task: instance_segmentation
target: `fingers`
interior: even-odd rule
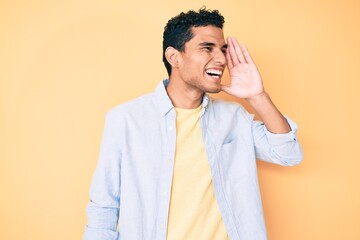
[[[253,63],[253,61],[251,57],[249,52],[244,44],[241,44],[241,49],[244,57],[247,63]]]
[[[252,59],[249,52],[244,44],[239,45],[239,44],[236,38],[232,37],[228,37],[227,40],[227,44],[228,44],[226,57],[229,67],[231,67],[237,64],[242,63],[253,63]]]
[[[233,68],[234,65],[231,58],[230,53],[229,47],[227,47],[226,52],[226,59],[227,65],[229,69]]]
[[[227,38],[228,42],[228,47],[227,47],[231,61],[233,65],[236,65],[240,63],[240,60],[237,55],[237,52],[234,45],[233,41],[231,37],[229,37]]]
[[[245,61],[243,54],[237,41],[236,38],[232,37],[228,37],[227,40],[228,46],[227,50],[228,49],[230,54],[229,54],[233,64],[234,65],[241,63],[244,63]]]
[[[232,45],[233,45],[237,56],[240,62],[241,63],[245,63],[245,59],[241,48],[240,47],[240,46],[236,38],[234,38],[236,37],[232,38]]]

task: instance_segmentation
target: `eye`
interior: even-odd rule
[[[204,47],[205,50],[209,52],[212,52],[213,48],[211,47]]]

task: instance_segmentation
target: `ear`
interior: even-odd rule
[[[172,67],[173,68],[178,68],[179,62],[180,52],[176,49],[173,47],[167,47],[165,51],[165,56],[167,60]]]

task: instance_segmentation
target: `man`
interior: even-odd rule
[[[94,175],[91,190],[91,201],[87,207],[88,223],[84,236],[86,240],[184,239],[217,240],[227,239],[262,240],[267,238],[262,209],[256,170],[256,158],[282,165],[296,165],[302,160],[302,151],[295,135],[297,128],[295,124],[279,112],[264,89],[261,77],[244,44],[240,46],[235,38],[230,37],[225,41],[222,30],[224,19],[218,11],[200,9],[199,12],[191,11],[179,15],[169,20],[165,28],[163,43],[163,59],[170,78],[160,83],[154,92],[118,106],[110,111],[107,116],[98,165]],[[215,93],[224,91],[236,97],[246,99],[255,110],[262,122],[257,121],[238,104],[211,99],[206,93]],[[221,85],[221,78],[227,65],[231,80],[230,86]]]

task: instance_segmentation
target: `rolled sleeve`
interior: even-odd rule
[[[89,228],[87,227],[84,234],[83,239],[90,240],[117,240],[118,238],[118,233],[110,230],[102,229],[100,232],[99,229],[95,229]]]
[[[87,224],[83,238],[85,240],[117,240],[119,235],[116,231],[116,227],[118,219],[118,209],[116,208],[103,207],[92,201],[91,201],[87,208],[88,224]]]
[[[264,130],[270,145],[281,145],[285,143],[291,141],[289,142],[297,141],[297,138],[296,133],[298,129],[298,127],[295,122],[294,122],[289,118],[285,116],[289,125],[291,129],[291,131],[287,133],[283,133],[279,134],[273,133],[269,131],[268,130],[264,124]]]
[[[287,133],[275,134],[277,133],[271,133],[262,122],[254,121],[253,126],[253,134],[255,146],[255,152],[258,159],[277,164],[284,166],[292,166],[298,164],[302,161],[303,157],[303,153],[299,142],[296,134],[298,129],[296,123],[292,121],[289,117],[285,117],[290,126],[291,131]]]
[[[121,176],[121,154],[119,142],[121,138],[121,133],[118,122],[118,117],[110,112],[107,116],[103,136],[98,163],[93,177],[90,192],[90,201],[86,210],[88,219],[88,223],[83,236],[83,240],[113,240],[118,239],[118,233],[116,230],[119,216]]]

